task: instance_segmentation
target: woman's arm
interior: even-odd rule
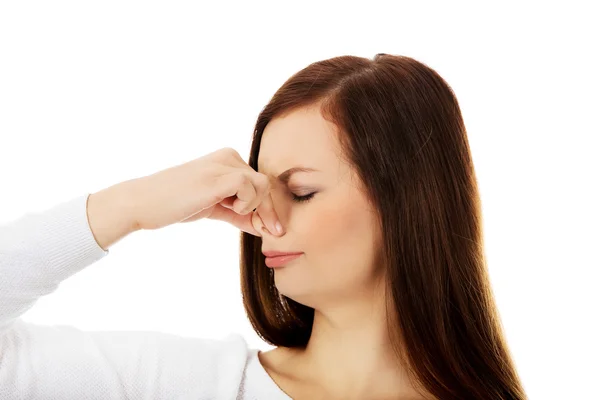
[[[87,220],[87,213],[86,209],[88,194],[60,204],[44,212],[26,214],[20,218],[0,227],[0,333],[8,328],[12,322],[34,305],[37,299],[56,290],[61,281],[108,255],[108,251],[101,248],[95,240]]]
[[[158,332],[95,332],[83,331],[71,326],[49,326],[27,323],[18,317],[32,307],[39,298],[55,291],[63,280],[99,260],[108,254],[96,241],[87,220],[86,205],[89,197],[85,195],[59,205],[43,213],[28,214],[6,225],[0,226],[0,399],[145,399],[230,398],[222,390],[236,393],[238,372],[243,370],[246,359],[246,348],[242,338],[236,335],[229,341],[221,341],[182,337]],[[116,208],[108,202],[97,202],[97,211],[109,219]],[[106,235],[107,243],[115,240],[119,235]],[[220,379],[225,381],[218,385],[218,370]]]
[[[98,244],[101,248],[106,250],[126,236],[139,229],[134,218],[135,200],[136,180],[130,180],[112,186],[90,195],[88,199],[87,208],[87,214],[90,227],[93,234]]]
[[[208,218],[219,219],[230,223],[244,231],[260,236],[265,226],[276,232],[277,218],[269,193],[269,178],[253,170],[234,149],[225,148],[191,161],[147,176],[118,184],[89,196],[82,196],[40,213],[30,213],[0,228],[0,399],[9,398],[45,399],[50,398],[81,399],[154,398],[235,398],[246,360],[247,348],[239,334],[233,343],[180,337],[154,332],[84,332],[72,327],[28,324],[18,318],[40,298],[55,291],[62,281],[106,256],[111,245],[136,229],[157,229],[176,223]]]

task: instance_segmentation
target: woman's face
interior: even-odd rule
[[[301,256],[283,266],[274,268],[274,281],[280,293],[302,304],[315,308],[334,305],[373,295],[381,278],[378,260],[379,236],[375,213],[361,190],[362,183],[351,167],[342,159],[335,125],[324,119],[317,105],[296,110],[269,122],[264,131],[258,158],[258,172],[266,174],[271,181],[271,196],[276,210],[285,232],[282,236],[275,236],[263,230],[259,217],[254,218],[255,228],[262,233],[262,251],[303,252]],[[317,170],[310,172],[297,172],[291,175],[287,183],[278,181],[277,177],[286,170],[295,167],[311,168]],[[301,202],[306,195],[310,197]]]

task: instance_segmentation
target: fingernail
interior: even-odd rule
[[[276,231],[280,234],[284,233],[283,232],[282,226],[278,220],[275,225],[275,227]]]

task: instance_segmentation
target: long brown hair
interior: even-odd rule
[[[527,399],[506,342],[488,275],[482,235],[482,217],[476,177],[463,118],[454,92],[442,77],[431,68],[410,57],[378,54],[373,59],[351,56],[341,56],[313,63],[290,77],[273,96],[257,119],[248,163],[256,171],[261,138],[266,125],[274,118],[299,107],[321,104],[322,116],[337,125],[344,154],[362,179],[369,200],[378,212],[382,235],[381,252],[388,282],[389,321],[394,321],[391,333],[399,361],[407,368],[420,388],[441,399]],[[279,294],[275,286],[272,270],[266,267],[259,237],[241,232],[241,276],[244,305],[250,321],[258,335],[274,346],[305,347],[310,337],[315,310]]]

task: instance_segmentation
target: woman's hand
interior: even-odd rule
[[[274,236],[283,233],[276,228],[279,222],[270,195],[270,184],[266,175],[257,172],[248,165],[234,149],[224,148],[199,158],[177,166],[166,169],[150,175],[121,183],[91,195],[88,200],[88,218],[94,234],[100,246],[106,249],[132,231],[143,229],[158,229],[175,223],[195,221],[203,218],[207,218],[225,221],[248,233],[258,236],[262,236],[255,226],[258,218]]]

